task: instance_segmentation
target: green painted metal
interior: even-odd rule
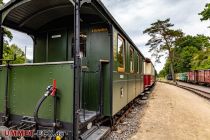
[[[99,73],[99,69],[100,59],[102,60],[106,60],[110,61],[110,37],[108,33],[109,32],[88,32],[87,39],[87,54],[86,58],[83,58],[83,61],[86,61],[86,65],[89,69],[85,72],[83,72],[83,81],[84,83],[83,96],[85,96],[85,100],[83,100],[83,104],[84,102],[85,106],[82,106],[90,110],[93,110],[98,111],[99,106]],[[110,108],[110,103],[111,105],[110,98],[110,90],[109,92],[110,86],[109,80],[110,74],[110,64],[105,64],[103,70],[103,75],[102,73],[103,81],[103,89],[104,97],[103,95],[104,101],[104,108],[103,112],[105,116],[110,116],[111,113]],[[92,29],[95,28],[102,28],[100,27],[92,27]],[[84,62],[83,65],[85,65]]]
[[[0,112],[3,112],[4,110],[3,106],[4,108],[4,100],[5,90],[5,86],[6,82],[5,84],[6,78],[6,68],[2,69],[0,66]]]
[[[132,101],[136,96],[136,85],[137,87],[136,82],[136,78],[135,74],[129,74],[127,78],[128,78],[127,82],[128,90],[128,103]]]
[[[130,72],[130,51],[129,47],[131,46],[125,39],[126,49],[126,53],[125,51],[126,57],[125,72],[121,73],[122,72],[117,72],[118,62],[116,52],[118,52],[117,47],[117,36],[119,33],[114,28],[113,39],[113,54],[115,59],[113,61],[114,70],[113,71],[113,93],[112,110],[112,115],[114,115],[118,112],[130,102],[140,94],[144,90],[143,87],[143,56],[139,55],[135,49],[134,51],[134,72]]]
[[[65,61],[67,60],[67,48],[68,50],[67,41],[67,30],[60,30],[58,31],[53,31],[48,34],[48,62],[52,62]]]
[[[33,116],[33,112],[38,101],[42,97],[45,92],[47,86],[52,84],[53,79],[57,79],[57,94],[59,98],[58,103],[58,111],[57,116],[58,120],[68,122],[72,122],[73,118],[72,112],[73,110],[73,67],[69,62],[68,64],[40,65],[32,65],[12,66],[10,71],[9,86],[9,103],[10,113],[15,115],[26,116]],[[49,119],[53,119],[53,97],[49,97],[44,103],[41,108],[39,114],[40,118]],[[2,95],[4,92],[4,88],[1,87],[5,85],[5,78],[3,78],[5,74],[5,67],[3,67],[3,71],[0,71],[0,86],[1,84],[0,93],[1,100],[0,104],[2,104]],[[2,105],[0,105],[1,109],[2,111]]]
[[[139,58],[140,57],[137,52],[136,50],[134,53],[134,59],[135,63],[134,67],[135,71],[135,97],[136,97],[140,94],[141,90],[140,84],[141,78],[140,67],[140,63],[142,63],[138,61],[140,61]]]
[[[69,84],[73,85],[73,73],[72,69],[68,72],[62,72],[66,69],[66,65],[63,70],[59,64],[54,66],[50,65],[42,66],[32,66],[14,67],[11,71],[10,84],[11,88],[10,92],[11,94],[10,99],[11,113],[19,115],[27,115],[31,117],[35,104],[41,96],[47,85],[49,85],[54,77],[61,80],[62,82],[61,88],[64,92],[69,91],[68,97],[65,93],[65,98],[62,98],[58,111],[59,111],[58,116],[60,120],[72,122],[72,102],[67,101],[72,101],[73,91],[73,87],[66,85]],[[134,73],[130,73],[129,50],[129,43],[125,40],[126,48],[126,68],[124,73],[120,73],[116,72],[116,67],[118,66],[118,62],[114,60],[114,73],[110,72],[110,64],[105,64],[103,68],[103,94],[104,103],[103,108],[103,116],[110,116],[115,114],[119,111],[143,91],[142,62],[142,57],[135,51],[135,69]],[[82,78],[82,89],[81,102],[82,108],[93,111],[98,111],[99,106],[99,69],[100,59],[110,61],[110,36],[108,32],[93,32],[94,28],[103,28],[100,26],[94,27],[94,26],[81,30],[87,34],[86,57],[82,57],[82,65],[88,68],[83,69]],[[37,37],[37,43],[35,47],[35,62],[56,61],[56,56],[60,57],[58,61],[69,59],[70,54],[65,51],[68,50],[72,50],[71,42],[72,38],[70,31],[67,36],[67,31],[62,30],[62,31],[53,32],[48,34],[48,44],[47,43],[47,34],[43,34]],[[40,117],[51,119],[53,114],[52,103],[52,99],[49,99],[44,105],[40,112]],[[26,108],[24,108],[26,102],[18,102],[20,99],[15,96],[21,97],[22,101],[28,99],[27,92],[35,100]],[[118,33],[115,29],[113,36],[113,43],[115,50],[117,44],[115,41]],[[110,95],[110,82],[114,83],[112,91],[113,93],[112,102]],[[51,40],[53,35],[58,35],[61,34],[65,38],[53,38],[58,41]],[[55,47],[60,47],[61,51],[51,52],[49,51],[59,49]],[[110,74],[113,74],[113,81],[110,81]],[[4,79],[1,78],[0,82],[2,82],[1,86],[4,85]],[[137,55],[140,56],[140,61],[139,66]],[[5,87],[1,87],[1,95]],[[112,106],[112,111],[111,113],[110,106]],[[140,71],[138,73],[138,66]],[[4,69],[3,71],[0,73],[4,73]]]
[[[142,91],[143,93],[141,85],[142,80],[141,79],[141,75],[140,74],[136,74],[135,76],[136,82],[135,80],[136,84],[136,89],[135,94],[136,92],[136,98]],[[143,84],[142,83],[142,85],[143,85]]]
[[[67,61],[68,51],[67,52],[68,48],[67,42],[68,44],[67,37],[67,30],[60,30],[56,31],[52,31],[47,33],[44,33],[37,35],[36,39],[36,43],[34,49],[34,61],[35,63],[46,62],[52,62]]]
[[[114,115],[118,112],[124,107],[127,105],[128,101],[128,92],[127,79],[127,75],[123,73],[119,73],[115,72],[113,74],[113,105],[112,103],[113,110],[112,115]]]
[[[48,61],[46,59],[46,52],[47,54],[46,50],[47,51],[46,47],[47,43],[47,34],[45,33],[46,34],[41,34],[36,37],[36,43],[34,47],[34,53],[33,57],[34,57],[33,59],[34,63],[39,63]]]
[[[100,60],[106,60],[110,61],[110,36],[108,32],[108,28],[103,25],[99,26],[91,26],[82,28],[81,31],[82,34],[86,34],[87,38],[86,45],[86,56],[82,57],[82,67],[86,67],[82,73],[82,89],[81,87],[82,94],[80,98],[82,102],[80,105],[85,109],[93,111],[98,111],[99,105],[99,76],[99,68]],[[58,61],[64,61],[72,59],[72,48],[73,32],[67,29],[66,30],[61,30],[53,31],[45,33],[38,35],[36,39],[37,41],[35,48],[34,62]],[[102,75],[103,79],[103,89],[104,97],[103,95],[104,103],[103,108],[104,108],[103,112],[105,116],[111,116],[110,104],[111,106],[110,95],[110,73],[111,75],[110,68],[110,64],[105,64],[103,67],[103,71]],[[107,29],[102,32],[97,32],[97,29]],[[53,38],[53,36],[57,36],[57,38]]]

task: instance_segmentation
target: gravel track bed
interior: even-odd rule
[[[108,136],[106,140],[125,140],[129,139],[132,135],[136,134],[139,129],[140,129],[141,125],[141,119],[144,115],[144,111],[145,109],[148,105],[148,100],[145,100],[137,99],[134,105],[133,104],[133,108],[129,114],[124,118],[122,122],[121,122],[117,125],[115,130],[111,132],[109,136]]]

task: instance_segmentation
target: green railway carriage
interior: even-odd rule
[[[135,45],[99,0],[20,0],[14,0],[4,6],[0,11],[0,32],[0,63],[7,62],[7,65],[0,65],[0,126],[6,126],[15,129],[27,129],[31,130],[50,129],[54,131],[65,132],[65,139],[90,139],[100,137],[108,131],[109,127],[100,126],[96,128],[96,124],[103,118],[111,120],[126,106],[144,90],[143,77],[143,66],[144,58]],[[2,60],[3,52],[3,31],[4,27],[11,28],[26,33],[32,37],[34,44],[33,64],[28,64],[10,65],[8,60]],[[94,132],[99,132],[96,137]]]

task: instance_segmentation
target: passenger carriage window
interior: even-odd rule
[[[134,71],[134,50],[130,45],[130,72],[133,73]]]
[[[81,58],[86,57],[86,48],[87,34],[81,33],[80,36],[80,56]],[[74,57],[74,50],[75,46],[74,48],[75,45],[74,40],[74,36],[72,39],[72,57]]]
[[[124,41],[118,34],[118,64],[119,62],[118,68],[118,72],[124,72],[125,70],[125,50]]]

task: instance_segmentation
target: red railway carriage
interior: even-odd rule
[[[200,83],[204,83],[205,81],[204,74],[204,70],[199,70],[198,73],[198,82]]]
[[[199,82],[204,83],[205,81],[204,74],[204,70],[199,70],[198,73],[198,82],[201,83]]]
[[[210,70],[205,70],[204,73],[204,79],[205,83],[210,84]]]
[[[198,83],[201,83],[210,84],[210,70],[199,70],[198,73]]]
[[[146,58],[144,64],[144,88],[147,88],[152,86],[155,82],[155,70],[154,66],[151,61],[150,59]]]
[[[151,86],[151,75],[144,75],[144,88],[149,87],[147,86]]]
[[[194,70],[196,71],[191,71],[187,73],[188,78],[188,82],[197,83],[198,81],[198,71]]]
[[[201,84],[210,85],[210,69],[206,69],[208,70],[195,70],[188,72],[187,73],[187,79],[186,83],[187,82],[198,84]]]

